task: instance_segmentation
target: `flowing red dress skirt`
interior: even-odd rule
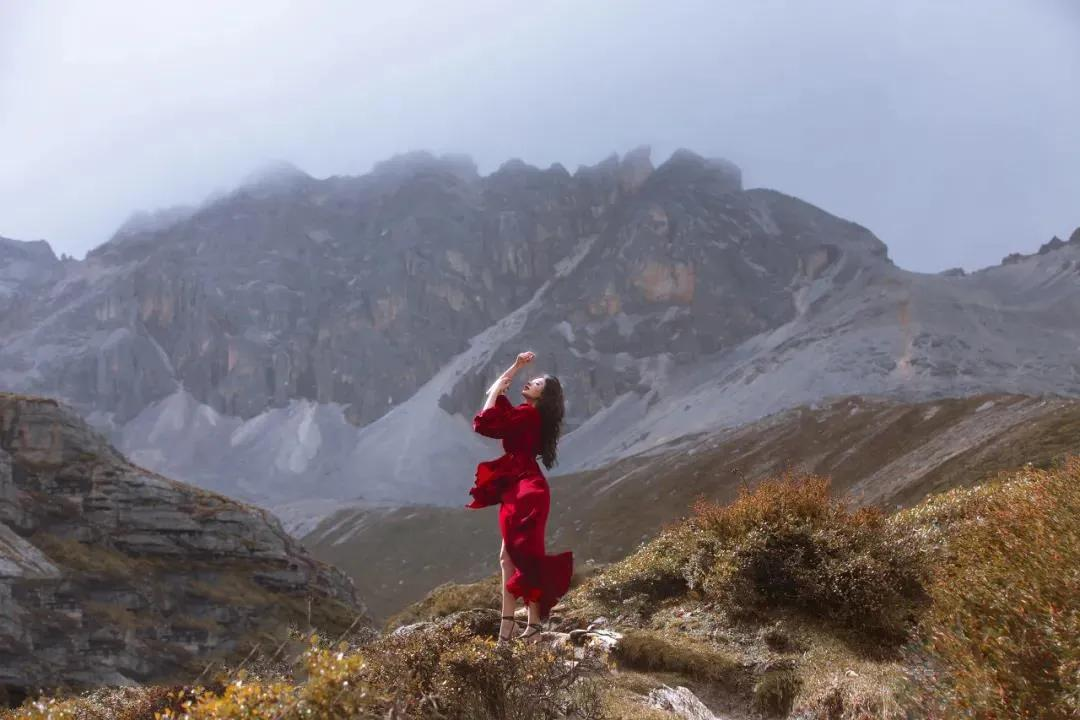
[[[573,572],[572,551],[548,556],[545,545],[546,524],[550,508],[550,489],[536,459],[540,443],[540,411],[526,403],[515,407],[501,394],[493,407],[478,414],[474,419],[474,430],[486,436],[502,439],[505,453],[497,459],[480,463],[477,468],[475,486],[469,491],[474,500],[465,507],[478,508],[500,503],[499,524],[505,548],[516,569],[505,585],[512,595],[538,604],[541,619],[547,619],[553,606],[567,592]]]

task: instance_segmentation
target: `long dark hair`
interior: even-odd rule
[[[561,433],[564,413],[564,396],[560,381],[554,375],[544,375],[544,388],[536,403],[536,407],[540,411],[541,421],[541,445],[540,456],[545,467],[550,469],[556,464],[557,446],[558,440]]]

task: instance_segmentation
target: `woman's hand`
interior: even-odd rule
[[[489,390],[489,393],[500,394],[507,391],[512,381],[512,376],[504,373],[503,375],[498,378]]]
[[[515,374],[519,369],[532,362],[535,357],[534,353],[530,351],[526,351],[519,354],[511,367],[506,370],[492,385],[488,390],[488,401],[485,405],[485,409],[490,406],[493,401],[494,397],[508,390]]]

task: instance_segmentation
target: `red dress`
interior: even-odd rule
[[[479,434],[502,440],[504,455],[477,465],[475,486],[469,491],[474,500],[465,507],[480,508],[500,503],[499,525],[506,550],[516,569],[505,585],[512,595],[538,604],[541,619],[546,619],[551,608],[569,588],[573,564],[571,551],[547,556],[545,549],[545,529],[550,507],[550,490],[536,458],[540,451],[541,421],[539,410],[527,403],[513,407],[505,395],[499,394],[493,407],[483,410],[474,417],[473,428]]]

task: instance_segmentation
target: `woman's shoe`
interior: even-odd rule
[[[502,616],[500,620],[505,621],[509,620],[513,622],[515,626],[522,625],[527,625],[516,618],[517,617],[512,615],[510,616]],[[512,627],[509,634],[504,636],[501,632],[501,622],[500,627],[499,642],[508,642],[513,639],[512,633],[514,628]]]
[[[532,642],[536,642],[535,638],[542,633],[542,625],[535,623],[527,623],[525,632],[519,635],[517,639]]]

